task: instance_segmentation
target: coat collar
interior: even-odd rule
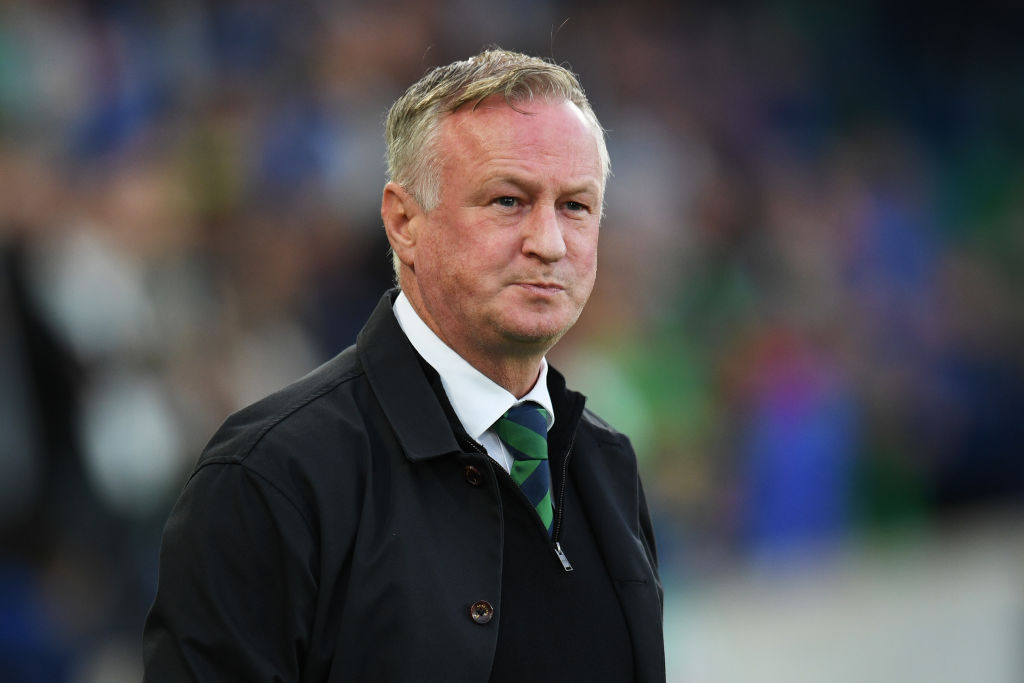
[[[394,430],[405,453],[410,460],[417,461],[463,450],[453,432],[451,420],[429,379],[418,355],[399,325],[391,308],[400,290],[394,288],[385,293],[357,338],[356,347],[362,365],[375,395]],[[568,389],[562,376],[555,368],[549,367],[548,386],[557,416],[554,429],[549,437],[570,440],[582,413],[585,397]]]
[[[410,460],[416,461],[462,451],[453,433],[448,420],[422,369],[418,356],[399,326],[391,308],[398,293],[397,288],[386,292],[357,338],[356,349],[371,386],[405,453]]]

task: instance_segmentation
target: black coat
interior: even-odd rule
[[[494,656],[501,613],[503,532],[502,499],[494,479],[477,477],[487,457],[461,447],[435,391],[391,311],[393,292],[383,298],[353,346],[293,385],[231,416],[208,444],[167,523],[161,553],[158,591],[144,633],[146,681],[171,681],[487,681]],[[652,530],[630,442],[586,410],[576,428],[569,474],[592,526],[629,630],[637,681],[665,680],[661,592]],[[548,380],[556,407],[579,395],[568,391],[554,370]],[[489,624],[470,616],[477,602],[488,601],[494,612]]]

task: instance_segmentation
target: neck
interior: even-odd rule
[[[402,286],[406,296],[419,317],[434,333],[437,337],[482,374],[520,399],[533,388],[539,376],[543,360],[551,344],[540,345],[516,344],[510,341],[482,346],[481,340],[468,340],[447,334],[427,312],[416,286],[410,287],[408,282],[403,282]]]
[[[544,354],[526,357],[505,357],[498,359],[487,357],[474,358],[463,350],[453,347],[453,349],[469,363],[487,377],[511,393],[517,398],[521,398],[529,392],[535,385],[539,376]]]

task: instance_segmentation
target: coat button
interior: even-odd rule
[[[483,478],[480,471],[476,466],[469,465],[464,468],[464,475],[467,482],[473,486],[479,486],[483,483]]]
[[[488,601],[481,601],[474,602],[470,609],[470,615],[474,622],[481,625],[486,624],[491,621],[494,614],[494,610],[492,606]]]

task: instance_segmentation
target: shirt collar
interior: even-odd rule
[[[477,440],[512,406],[525,401],[535,401],[546,409],[548,416],[548,430],[554,423],[554,411],[547,385],[548,365],[546,359],[542,359],[540,373],[534,386],[522,399],[518,399],[511,393],[481,373],[441,340],[422,319],[412,306],[405,294],[400,292],[393,306],[395,316],[400,326],[415,349],[439,375],[446,394],[457,416],[469,436]]]

